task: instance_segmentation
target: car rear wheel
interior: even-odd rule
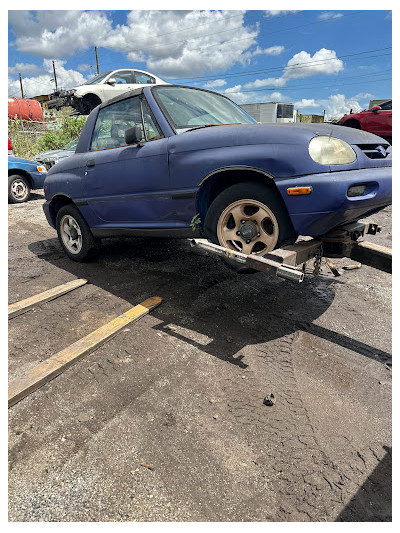
[[[231,186],[220,194],[211,204],[207,212],[204,225],[206,236],[214,243],[247,255],[252,254],[263,256],[274,249],[286,244],[293,243],[297,238],[285,207],[279,193],[273,188],[260,183],[252,182],[248,183],[244,182]],[[228,260],[224,260],[230,266],[234,266],[237,271],[249,271]]]
[[[98,243],[91,232],[89,227],[77,208],[73,204],[62,206],[57,214],[56,221],[56,226],[59,240],[62,247],[67,256],[74,261],[81,262],[85,261],[93,256],[98,247]]]
[[[31,188],[28,179],[22,176],[18,175],[13,175],[9,177],[8,185],[9,185],[8,199],[10,203],[21,203],[26,201],[29,199],[31,192]]]

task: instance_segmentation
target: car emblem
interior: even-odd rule
[[[381,157],[386,157],[387,154],[386,149],[382,146],[380,145],[376,147],[376,150],[383,156]]]

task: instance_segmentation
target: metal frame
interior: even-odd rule
[[[388,248],[368,242],[358,240],[366,234],[375,234],[382,229],[376,224],[367,224],[360,222],[355,222],[338,228],[320,237],[302,241],[289,246],[274,250],[263,256],[248,255],[214,244],[202,239],[191,239],[190,243],[192,247],[229,259],[246,267],[272,274],[278,277],[298,283],[302,282],[304,278],[304,267],[300,271],[297,267],[316,257],[346,257],[385,272],[392,273],[392,250]]]

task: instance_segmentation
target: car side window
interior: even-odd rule
[[[136,71],[135,72],[135,79],[137,84],[154,84],[156,83],[155,78],[149,75],[142,72]]]
[[[143,122],[145,130],[145,140],[152,140],[158,138],[163,137],[162,133],[153,116],[150,109],[149,105],[145,99],[143,98],[142,102]]]
[[[111,78],[113,78],[116,80],[116,84],[130,84],[134,83],[133,73],[134,72],[126,70],[128,71],[121,71],[114,73],[116,74],[111,75]]]
[[[380,104],[381,109],[384,110],[392,110],[392,101],[390,101]]]
[[[137,125],[142,126],[140,106],[140,98],[137,96],[113,104],[101,109],[98,114],[92,138],[90,150],[100,150],[108,148],[113,148],[125,145],[125,131]]]
[[[152,114],[147,102],[143,97],[142,104],[140,96],[135,96],[110,105],[103,108],[99,111],[93,133],[90,149],[92,151],[119,147],[126,145],[125,138],[125,131],[135,126],[140,126],[143,133],[143,125],[144,123],[144,133],[143,137],[146,141],[164,137]],[[142,111],[143,113],[143,123],[142,121]]]

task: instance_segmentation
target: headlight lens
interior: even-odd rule
[[[309,144],[309,153],[312,159],[316,162],[323,165],[331,165],[348,164],[354,162],[356,159],[356,154],[352,147],[343,140],[327,136],[319,136],[312,139]]]

